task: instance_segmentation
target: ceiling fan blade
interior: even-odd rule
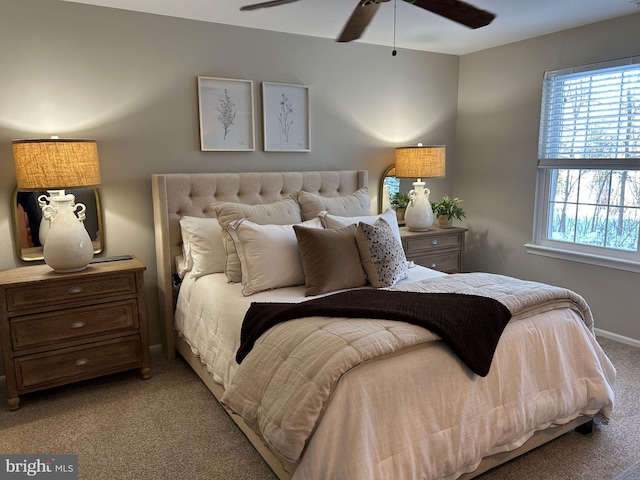
[[[353,12],[336,41],[341,42],[347,42],[359,39],[372,19],[377,10],[380,6],[380,4],[374,1],[366,0],[361,0]]]
[[[269,7],[277,6],[298,1],[299,0],[272,0],[268,1],[255,4],[247,5],[240,8],[241,11],[247,11],[252,10]]]
[[[478,8],[460,0],[404,0],[417,6],[474,29],[488,25],[495,18],[495,14]]]

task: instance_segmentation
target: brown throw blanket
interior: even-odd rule
[[[366,289],[339,293],[299,303],[283,303],[253,302],[245,315],[241,332],[241,344],[236,356],[237,363],[241,363],[261,335],[274,325],[289,320],[314,316],[387,319],[407,322],[428,329],[441,337],[473,372],[483,377],[487,375],[500,337],[511,317],[509,309],[500,302],[488,297],[455,293],[423,293]]]

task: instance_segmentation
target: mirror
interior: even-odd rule
[[[14,194],[13,205],[14,231],[14,242],[19,259],[25,261],[34,261],[43,260],[43,248],[40,239],[40,230],[42,215],[42,210],[37,199],[42,195],[47,195],[47,191],[20,191],[16,189]],[[93,188],[86,188],[82,189],[69,189],[65,191],[74,195],[77,203],[83,203],[86,207],[86,217],[83,223],[88,232],[93,244],[94,255],[100,253],[104,250],[104,238],[101,208],[98,189]],[[49,226],[44,224],[43,229]]]
[[[392,165],[386,169],[381,179],[379,194],[379,213],[382,213],[389,208],[391,208],[390,201],[394,194],[400,191],[400,179],[395,177],[395,165]]]

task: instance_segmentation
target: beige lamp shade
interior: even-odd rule
[[[12,142],[17,182],[17,189],[25,190],[65,189],[79,187],[87,187],[100,184],[99,162],[96,141],[84,139],[53,139],[44,139],[16,140]]]
[[[446,166],[445,156],[446,146],[438,145],[436,146],[420,146],[402,147],[396,148],[395,169],[395,176],[401,178],[432,178],[445,176],[445,164]]]

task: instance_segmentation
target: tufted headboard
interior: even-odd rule
[[[182,254],[182,242],[179,222],[182,216],[210,217],[214,215],[211,205],[214,201],[224,201],[248,204],[261,204],[275,202],[297,191],[305,191],[327,197],[335,197],[349,194],[368,186],[368,171],[343,171],[220,173],[166,174],[152,174],[152,185],[158,289],[160,321],[162,326],[163,342],[167,356],[172,359],[175,355],[175,349],[173,331],[175,296],[172,284],[172,275],[175,271],[175,256]]]

